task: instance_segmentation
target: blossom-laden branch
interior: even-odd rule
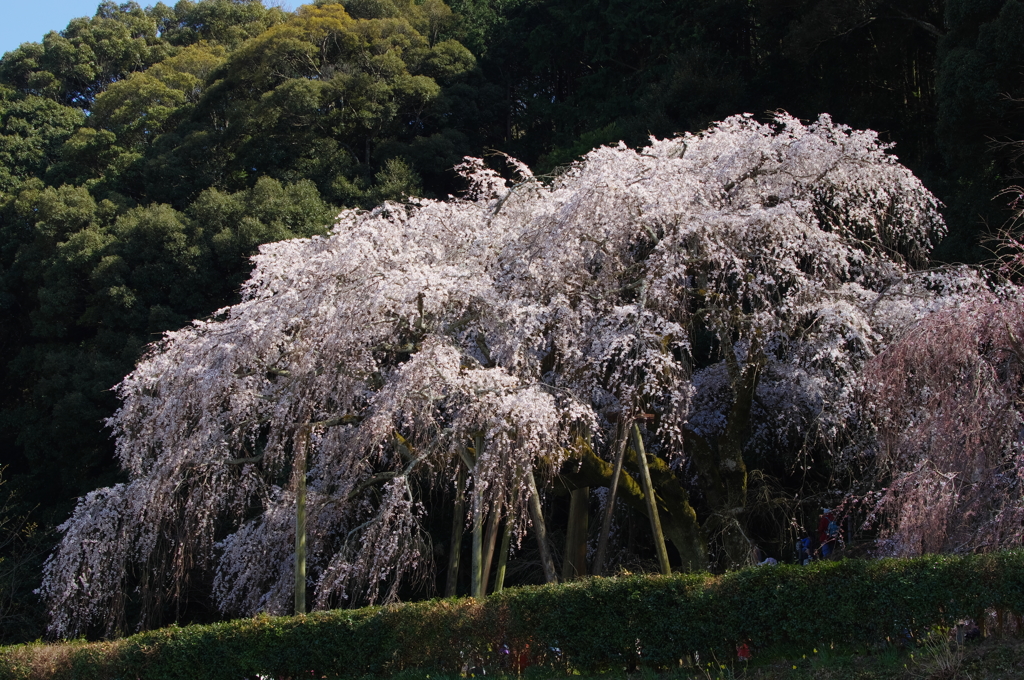
[[[881,522],[883,553],[903,556],[934,552],[970,552],[1019,546],[1024,538],[1024,444],[1022,440],[1024,367],[1019,338],[1024,336],[1024,303],[1019,294],[1007,300],[985,295],[927,316],[867,365],[865,385],[874,445],[870,459],[885,490],[865,499],[873,521]]]

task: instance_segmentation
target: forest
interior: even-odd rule
[[[147,6],[109,2],[0,58],[0,640],[13,643],[51,635],[116,635],[142,628],[293,609],[308,584],[310,609],[468,593],[600,573],[733,569],[765,556],[793,562],[793,541],[815,529],[822,508],[839,508],[849,544],[861,538],[880,554],[989,551],[1022,543],[1024,480],[1020,434],[1024,320],[1018,236],[1024,129],[1024,2],[1014,0],[321,0],[289,13],[256,0],[190,0]]]

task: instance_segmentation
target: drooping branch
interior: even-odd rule
[[[394,479],[398,477],[407,477],[419,464],[428,459],[429,455],[426,454],[410,459],[407,463],[406,467],[401,470],[394,470],[378,473],[367,479],[357,484],[347,495],[348,500],[355,498],[366,489],[382,482]]]

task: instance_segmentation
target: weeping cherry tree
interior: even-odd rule
[[[87,494],[62,528],[65,538],[46,564],[42,590],[56,635],[74,635],[94,625],[123,630],[127,600],[140,603],[142,619],[184,597],[190,577],[211,575],[214,601],[226,614],[287,613],[305,597],[317,608],[394,600],[400,586],[434,569],[425,521],[434,489],[456,498],[456,524],[471,529],[473,594],[482,595],[499,520],[506,522],[504,549],[538,533],[545,579],[555,579],[539,502],[556,475],[582,489],[604,485],[651,520],[652,536],[671,545],[676,569],[732,568],[749,562],[752,545],[747,524],[749,460],[785,459],[798,466],[811,449],[832,453],[843,447],[865,364],[903,328],[969,294],[962,272],[915,275],[944,229],[936,200],[872,133],[835,125],[826,115],[809,125],[782,114],[766,125],[739,115],[702,132],[650,143],[646,148],[602,147],[548,181],[509,158],[511,181],[473,158],[460,167],[471,188],[462,199],[421,200],[341,213],[331,235],[263,246],[239,303],[164,337],[116,389],[124,404],[110,422],[128,482]]]

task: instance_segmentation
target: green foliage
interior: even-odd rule
[[[193,120],[162,145],[152,163],[153,175],[166,178],[165,168],[198,163],[201,183],[218,176],[229,178],[222,185],[234,189],[254,176],[269,175],[283,180],[314,179],[323,195],[338,203],[364,203],[349,187],[372,183],[375,147],[390,139],[409,139],[430,130],[428,118],[442,91],[439,82],[451,82],[473,67],[473,57],[459,44],[446,40],[433,44],[404,17],[378,8],[379,18],[354,18],[340,5],[305,6],[298,15],[252,39],[230,55],[222,75],[199,104]],[[184,183],[169,193],[167,186],[152,187],[151,196],[162,193],[171,200],[194,189],[193,174],[182,173]],[[223,150],[220,154],[196,156],[194,150],[206,150],[211,143]],[[223,117],[226,123],[218,130],[211,117]]]
[[[917,172],[934,169],[934,62],[938,35],[942,30],[942,2],[931,0],[875,0],[853,3],[783,0],[754,3],[743,0],[686,0],[682,2],[595,0],[547,0],[540,2],[465,1],[452,4],[459,19],[456,31],[481,54],[481,66],[492,82],[500,85],[507,102],[500,148],[532,164],[548,154],[542,163],[545,169],[577,155],[593,141],[610,141],[602,132],[614,130],[616,138],[632,145],[644,143],[648,135],[664,136],[703,129],[710,122],[744,110],[758,115],[780,108],[807,119],[825,110],[844,124],[881,130],[885,139],[898,142],[901,160]]]
[[[449,12],[442,3],[404,4],[374,20],[347,19],[345,35],[317,30],[315,18],[300,18],[254,0],[185,0],[144,9],[134,2],[100,4],[97,13],[6,54],[0,62],[0,314],[0,344],[5,358],[0,375],[0,444],[24,499],[42,499],[48,529],[63,520],[77,495],[117,480],[111,446],[102,424],[118,405],[109,390],[133,365],[147,343],[232,301],[260,243],[323,233],[337,211],[324,197],[362,205],[422,192],[420,178],[397,148],[378,159],[366,149],[407,126],[410,115],[426,115],[423,105],[475,63],[465,48],[439,38]],[[341,36],[338,51],[323,55],[314,70],[287,60],[317,53],[314,36],[328,40]],[[327,69],[355,83],[321,90],[319,78]],[[334,95],[351,104],[335,119],[321,118],[322,108],[337,108]],[[341,5],[312,13],[344,15]],[[351,130],[379,137],[353,139]]]
[[[78,110],[35,95],[21,95],[8,87],[0,84],[0,193],[12,191],[21,182],[31,177],[41,175],[58,159],[61,146],[85,120],[85,116]]]
[[[927,639],[930,630],[995,609],[1019,615],[1024,611],[1024,554],[1020,551],[982,556],[924,558],[899,560],[822,562],[807,566],[759,567],[715,577],[702,573],[667,577],[631,576],[507,590],[483,600],[446,600],[279,618],[262,617],[206,626],[173,627],[134,636],[117,642],[49,648],[31,645],[5,648],[0,654],[0,666],[11,678],[130,677],[165,680],[192,678],[199,667],[207,680],[232,679],[262,674],[280,677],[321,676],[358,677],[395,675],[411,669],[453,675],[482,666],[488,673],[520,671],[521,665],[547,667],[545,674],[620,672],[629,668],[671,669],[696,652],[703,658],[732,659],[737,642],[746,640],[759,655],[805,651],[833,643],[848,649],[913,638]]]
[[[41,567],[52,538],[45,536],[33,514],[34,508],[25,509],[25,504],[10,487],[6,476],[6,465],[0,468],[0,625],[0,644],[17,642],[31,636],[41,636],[46,626],[39,601],[32,591],[37,581],[36,575]]]
[[[146,12],[156,21],[161,36],[173,45],[180,46],[191,45],[201,41],[216,43],[232,49],[285,20],[287,14],[277,7],[267,7],[259,0],[178,0],[172,9],[162,2],[157,3]]]
[[[26,43],[4,56],[0,64],[0,80],[17,87],[25,93],[56,99],[60,103],[88,108],[94,97],[108,85],[134,71],[143,69],[169,55],[168,45],[157,37],[157,22],[132,1],[119,6],[109,0],[99,5],[95,17],[74,19],[62,32],[50,31],[40,43]]]
[[[947,256],[953,259],[982,255],[978,236],[990,228],[999,228],[1010,216],[1011,212],[1004,202],[991,199],[1008,185],[1017,183],[1024,169],[1018,166],[1015,149],[998,143],[1019,139],[1024,119],[1020,102],[1012,99],[1024,97],[1024,83],[1021,79],[1021,66],[1024,62],[1024,44],[1017,29],[1024,18],[1024,4],[1018,0],[988,0],[984,2],[948,0],[946,7],[947,33],[940,42],[937,63],[937,136],[947,168],[940,185],[950,209],[952,231]]]
[[[164,332],[211,313],[232,297],[249,269],[247,260],[260,244],[270,241],[324,233],[336,210],[324,201],[309,180],[285,184],[263,177],[252,188],[233,193],[210,188],[183,212],[164,204],[119,205],[109,200],[96,201],[86,186],[51,187],[34,178],[0,204],[0,237],[3,243],[0,297],[7,320],[0,335],[7,350],[4,409],[0,423],[6,437],[16,441],[25,458],[19,461],[31,496],[52,498],[63,505],[93,487],[98,479],[111,480],[113,467],[101,421],[117,407],[109,389],[133,366],[144,346]]]
[[[326,233],[325,227],[333,218],[335,210],[322,200],[314,184],[307,179],[286,186],[268,177],[263,177],[250,189],[231,194],[212,187],[200,194],[187,211],[195,224],[201,225],[210,243],[217,270],[231,274],[231,289],[237,288],[248,274],[247,268],[241,265],[263,243]]]
[[[96,97],[92,110],[90,125],[114,132],[120,145],[132,148],[146,147],[158,135],[168,130],[175,118],[181,118],[187,111],[186,104],[194,105],[199,99],[213,70],[222,63],[226,52],[223,47],[200,43],[189,47],[142,72],[133,73],[123,80],[114,83]]]

